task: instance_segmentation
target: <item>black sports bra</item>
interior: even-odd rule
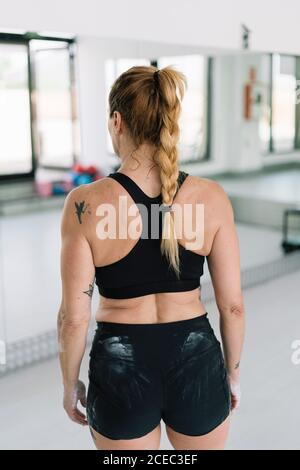
[[[188,291],[200,287],[200,278],[203,274],[204,256],[197,254],[179,244],[180,274],[179,280],[171,266],[170,268],[167,258],[162,254],[160,249],[162,226],[162,214],[160,211],[159,236],[155,237],[147,237],[141,236],[128,254],[119,260],[110,264],[95,268],[96,284],[101,295],[108,298],[121,299],[137,297],[155,293]],[[142,204],[147,207],[148,221],[148,235],[151,231],[151,204],[162,204],[162,196],[150,197],[144,193],[140,187],[128,176],[123,173],[115,172],[108,175],[122,185],[132,198],[135,204]],[[178,180],[178,191],[188,174],[180,170]]]

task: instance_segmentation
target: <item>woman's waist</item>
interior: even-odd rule
[[[205,360],[206,353],[220,347],[219,343],[210,324],[207,312],[196,315],[186,314],[185,318],[173,317],[167,321],[156,323],[140,323],[131,319],[131,323],[107,321],[98,321],[90,354],[92,360],[90,364],[90,372],[99,377],[100,373],[98,367],[109,364],[123,368],[133,367],[134,363],[139,363],[143,367],[158,368],[166,371],[174,361],[178,366],[178,361],[197,360],[201,357]]]
[[[195,317],[206,313],[205,307],[202,303],[199,296],[199,290],[180,293],[174,293],[154,294],[132,299],[112,299],[102,298],[97,311],[96,318],[97,321],[102,321],[122,323],[161,323],[182,320]]]

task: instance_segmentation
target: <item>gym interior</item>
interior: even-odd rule
[[[216,180],[223,186],[231,200],[240,242],[242,283],[247,314],[247,332],[242,364],[242,405],[234,417],[227,448],[235,450],[299,449],[300,331],[299,291],[300,281],[300,55],[299,24],[300,4],[295,1],[191,0],[185,3],[178,0],[113,2],[73,1],[0,0],[0,381],[0,449],[60,450],[93,449],[89,433],[66,418],[62,405],[61,380],[57,356],[56,322],[61,292],[59,262],[61,213],[66,195],[72,187],[100,178],[117,169],[119,161],[113,150],[107,128],[107,98],[112,83],[124,71],[135,65],[175,66],[187,76],[188,86],[183,102],[180,123],[180,168],[188,173]],[[206,266],[201,285],[201,295],[217,333],[219,317],[209,273]],[[161,449],[172,449],[163,428]],[[87,352],[83,364],[83,380],[88,376],[88,356]],[[95,291],[93,306],[99,300]]]

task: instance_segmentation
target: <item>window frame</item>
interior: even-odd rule
[[[31,162],[32,168],[30,172],[20,173],[0,174],[0,182],[11,181],[30,181],[34,180],[35,174],[38,164],[37,160],[38,156],[36,151],[36,147],[34,139],[35,129],[34,115],[35,111],[32,97],[34,90],[34,81],[33,76],[34,64],[30,52],[30,41],[34,39],[49,41],[64,42],[68,44],[69,56],[70,78],[71,91],[70,95],[72,118],[72,124],[74,120],[74,106],[73,97],[75,78],[74,49],[76,45],[76,37],[61,37],[42,35],[35,32],[28,32],[24,34],[6,33],[0,31],[0,44],[23,44],[27,46],[27,59],[28,81],[29,103],[30,129],[31,149]],[[69,167],[46,165],[39,165],[39,168],[64,171],[69,169]],[[73,146],[73,160],[75,163],[77,156]]]

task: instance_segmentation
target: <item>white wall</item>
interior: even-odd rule
[[[246,121],[244,118],[244,87],[248,80],[250,67],[254,67],[259,73],[260,61],[261,57],[257,54],[245,54],[233,56],[228,58],[229,64],[229,69],[227,73],[230,75],[229,86],[227,90],[228,96],[228,108],[223,110],[223,123],[227,122],[228,145],[226,150],[227,156],[227,170],[234,172],[239,172],[251,170],[255,170],[261,168],[263,161],[263,157],[260,150],[259,129],[259,124],[258,120],[252,120]],[[222,92],[226,93],[225,86]],[[218,80],[222,81],[221,76]]]
[[[60,258],[60,224],[62,208],[0,217],[0,248],[1,252],[0,263],[0,287],[2,288],[0,300],[0,340],[10,343],[55,330],[58,311],[61,299]],[[93,301],[93,311],[99,297],[96,289]]]
[[[15,216],[1,217],[0,223],[1,237],[1,265],[4,296],[2,300],[4,310],[3,314],[5,323],[5,339],[9,343],[54,329],[60,300],[59,253],[60,244],[59,231],[60,211],[47,211],[28,214],[22,214]]]
[[[153,0],[149,2],[141,0],[116,0],[112,2],[95,0],[25,0],[0,0],[0,28],[23,28],[31,30],[42,30],[68,32],[83,35],[94,35],[99,37],[127,38],[194,45],[205,47],[239,49],[241,44],[240,24],[244,21],[253,32],[252,45],[254,50],[271,50],[300,53],[300,37],[299,26],[300,4],[297,0],[222,0],[189,0],[185,2],[181,0]]]

